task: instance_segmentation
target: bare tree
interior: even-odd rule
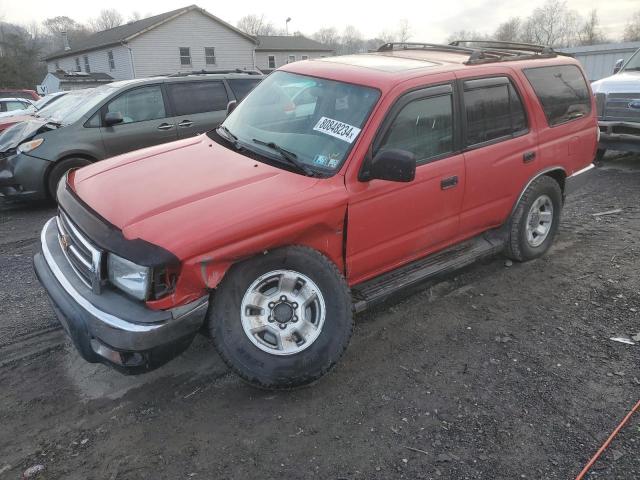
[[[565,46],[570,45],[575,41],[577,30],[578,19],[579,17],[577,13],[567,8],[566,1],[562,0],[548,0],[544,5],[535,9],[523,26],[523,36],[522,40],[533,43],[554,46]]]
[[[464,30],[464,29],[452,33],[447,39],[448,43],[452,42],[456,40],[486,40],[491,38],[487,35],[474,30]]]
[[[335,50],[337,50],[340,40],[337,30],[333,27],[327,27],[319,30],[312,35],[312,38],[319,42],[323,44],[331,47]]]
[[[62,33],[66,32],[70,45],[73,46],[78,41],[87,37],[90,33],[85,26],[66,16],[58,16],[43,20],[42,25],[45,30],[50,36],[49,46],[45,46],[45,52],[64,48],[62,37]]]
[[[633,14],[631,18],[628,22],[625,28],[623,38],[624,41],[640,41],[640,10]]]
[[[412,36],[411,29],[408,19],[405,18],[400,20],[398,29],[397,34],[398,42],[403,43],[407,42]]]
[[[501,41],[516,42],[520,40],[521,30],[521,20],[517,17],[513,17],[508,20],[500,24],[496,30],[494,34],[494,39]]]
[[[383,30],[379,35],[379,37],[383,44],[386,43],[392,43],[396,41],[397,36],[396,32],[395,32],[388,30]]]
[[[133,11],[129,17],[128,22],[129,23],[131,23],[142,19],[143,18],[141,13],[138,11]]]
[[[91,28],[96,31],[101,31],[106,30],[122,25],[124,22],[124,18],[117,10],[113,9],[102,9],[98,17],[90,21]]]
[[[273,35],[277,33],[276,29],[273,24],[265,19],[264,14],[259,16],[254,14],[248,14],[241,18],[237,23],[237,27],[241,30],[250,35]]]
[[[363,48],[363,44],[362,35],[353,25],[349,25],[345,27],[345,28],[341,37],[341,46],[342,48],[340,53],[350,54],[355,53],[359,53]]]
[[[599,24],[598,14],[596,9],[592,9],[578,32],[578,42],[582,45],[592,45],[605,42],[604,37]]]

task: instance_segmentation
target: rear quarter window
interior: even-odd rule
[[[238,102],[242,100],[258,83],[260,83],[261,79],[229,79],[227,81],[232,91]]]
[[[534,90],[541,104],[549,125],[554,126],[588,115],[591,110],[591,100],[588,86],[579,68],[574,65],[564,65],[560,66],[542,67],[524,69],[524,73]]]

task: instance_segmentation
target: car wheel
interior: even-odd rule
[[[270,389],[282,389],[298,387],[311,383],[323,376],[335,365],[348,345],[353,329],[353,317],[350,290],[342,274],[330,260],[315,250],[299,245],[276,250],[265,255],[251,259],[232,267],[214,293],[208,316],[208,327],[214,343],[222,358],[241,378],[258,387]]]
[[[90,161],[82,158],[69,158],[57,162],[51,169],[47,178],[47,192],[50,198],[55,201],[57,188],[58,184],[68,171],[75,168],[80,168],[91,164]]]
[[[558,228],[562,206],[562,193],[559,185],[556,180],[548,176],[541,176],[532,182],[522,196],[511,218],[509,226],[509,236],[506,247],[507,256],[518,261],[525,261],[540,257],[550,248]]]
[[[606,149],[598,149],[594,160],[597,163],[601,163],[603,160],[606,153]]]

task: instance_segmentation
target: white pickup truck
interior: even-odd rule
[[[635,152],[640,152],[640,49],[625,63],[620,59],[616,64],[613,75],[592,83],[592,89],[595,95],[600,133],[600,139],[597,160],[601,159],[607,149]]]

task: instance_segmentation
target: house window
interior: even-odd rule
[[[296,59],[295,55],[289,55],[288,58],[288,63],[291,63],[296,61]]]
[[[191,61],[190,48],[188,47],[179,47],[180,61],[181,66],[191,66]]]
[[[309,56],[307,55],[302,55],[301,58],[301,60],[308,60],[309,58]]]
[[[205,61],[206,65],[216,65],[215,49],[214,47],[205,47]]]
[[[78,57],[75,58],[76,71],[80,72],[81,71],[80,58]]]
[[[113,51],[108,51],[107,53],[108,57],[108,61],[110,70],[115,70],[115,62],[114,58]]]
[[[276,64],[275,55],[269,55],[268,58],[268,68],[272,69],[276,68]]]
[[[90,73],[90,70],[89,57],[86,55],[83,57],[84,61],[85,72]]]

